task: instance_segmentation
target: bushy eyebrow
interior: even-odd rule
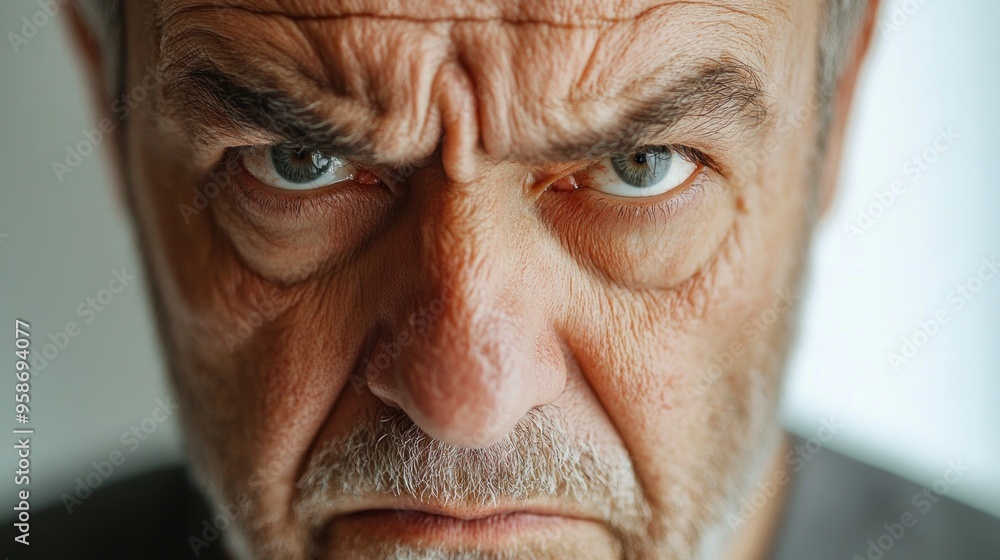
[[[663,86],[645,88],[656,93],[626,101],[621,120],[612,131],[593,131],[583,137],[555,145],[544,155],[551,160],[580,160],[595,159],[616,153],[625,153],[635,150],[648,142],[650,138],[661,138],[669,134],[684,121],[689,121],[699,136],[706,138],[734,135],[749,136],[766,126],[771,120],[761,74],[752,67],[733,58],[703,59],[691,64],[687,74]]]
[[[682,122],[690,121],[699,135],[751,135],[770,121],[761,74],[750,66],[733,58],[699,60],[691,65],[687,74],[664,85],[650,86],[642,97],[616,100],[624,107],[619,121],[612,130],[589,131],[552,144],[541,153],[511,153],[515,159],[533,162],[574,161],[597,159],[613,154],[633,151],[648,143],[650,138],[663,138]],[[316,112],[317,103],[304,105],[279,87],[272,85],[274,78],[252,67],[235,75],[208,59],[196,56],[193,62],[173,66],[168,72],[165,94],[170,112],[197,140],[208,141],[219,135],[244,133],[273,136],[282,141],[324,148],[336,153],[363,160],[379,161],[378,153],[360,131],[351,131]]]
[[[198,141],[209,142],[219,135],[263,134],[284,141],[325,148],[336,153],[347,154],[360,158],[375,159],[376,155],[368,142],[354,138],[347,130],[319,114],[315,109],[318,103],[303,105],[285,91],[271,84],[273,79],[261,72],[249,68],[237,75],[226,71],[210,60],[201,59],[194,62],[171,65],[163,72],[168,76],[164,92],[168,112]]]

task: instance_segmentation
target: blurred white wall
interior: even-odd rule
[[[782,414],[791,430],[808,437],[830,416],[845,426],[828,445],[928,485],[943,474],[949,460],[963,458],[973,469],[953,490],[956,497],[1000,516],[1000,402],[998,319],[1000,315],[1000,275],[959,310],[949,292],[975,275],[981,258],[1000,253],[1000,226],[993,215],[1000,207],[1000,190],[993,185],[992,150],[999,150],[1000,109],[990,100],[1000,83],[1000,35],[987,28],[1000,18],[1000,4],[986,0],[907,0],[886,3],[888,17],[899,6],[896,29],[881,29],[856,109],[839,198],[817,238],[799,349],[794,356]],[[91,154],[59,181],[52,167],[95,126],[58,14],[24,44],[0,46],[2,194],[0,198],[0,321],[30,320],[37,352],[71,320],[81,329],[33,378],[31,419],[36,431],[31,463],[35,506],[72,490],[116,449],[125,459],[107,479],[118,479],[179,456],[178,432],[173,420],[160,424],[142,442],[126,436],[133,426],[149,428],[156,401],[168,395],[145,301],[144,280],[101,155]],[[942,308],[950,320],[897,372],[887,358]],[[878,203],[874,193],[889,190],[896,179],[900,193],[860,235],[849,236],[844,225],[858,223],[858,212]],[[87,310],[87,297],[96,297],[121,267],[138,278],[93,316]],[[40,9],[34,1],[0,3],[0,31],[21,34],[22,17],[30,18]],[[933,145],[941,129],[951,128],[958,138],[916,177],[907,162]],[[0,400],[13,403],[13,382],[0,384]],[[13,453],[3,453],[0,462],[7,473],[14,470]]]
[[[793,355],[783,411],[787,426],[805,437],[815,434],[823,417],[833,417],[845,425],[829,446],[927,485],[943,476],[950,460],[964,459],[971,470],[948,494],[1000,516],[1000,281],[1000,273],[985,283],[976,278],[984,258],[1000,258],[1000,194],[993,165],[1000,149],[1000,109],[995,93],[1000,86],[1000,35],[993,29],[1000,18],[1000,3],[989,0],[900,0],[885,2],[882,24],[862,87],[848,139],[840,195],[816,238],[798,351]],[[966,296],[955,288],[969,283]],[[904,347],[908,338],[915,348]]]
[[[29,424],[35,428],[31,456],[32,505],[37,507],[75,489],[77,476],[84,480],[116,450],[123,454],[123,461],[108,477],[90,476],[93,483],[113,482],[179,455],[178,431],[173,420],[160,424],[142,423],[153,414],[157,400],[169,396],[145,299],[145,286],[122,207],[108,181],[105,154],[94,151],[58,181],[51,162],[66,162],[68,146],[77,146],[96,125],[77,64],[66,38],[64,12],[50,19],[37,15],[41,9],[35,1],[0,2],[0,30],[4,39],[0,47],[0,171],[0,235],[0,272],[0,347],[5,349],[0,367],[6,374],[13,366],[13,323],[15,316],[31,323],[33,357],[40,358],[50,334],[60,340],[69,321],[77,323],[79,331],[60,350],[41,368],[36,367],[32,379]],[[116,271],[138,276],[105,306],[98,301]],[[5,375],[0,387],[4,426],[13,423],[14,377]],[[24,18],[44,22],[33,36],[14,50],[8,33],[26,36]],[[0,460],[4,473],[14,473],[16,461],[13,452],[2,452]],[[3,486],[4,499],[13,498],[10,479]],[[3,449],[12,451],[13,437],[8,430]],[[128,434],[135,425],[146,440]],[[96,307],[90,307],[86,298],[95,298]]]

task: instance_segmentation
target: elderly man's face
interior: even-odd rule
[[[220,509],[229,547],[248,558],[693,558],[735,535],[727,513],[778,449],[774,406],[801,255],[810,227],[819,119],[815,92],[820,1],[627,2],[558,0],[237,2],[165,1],[127,4],[126,91],[146,80],[156,90],[127,119],[126,177],[149,264],[175,386],[181,399],[190,451],[200,480]],[[193,547],[220,546],[194,534]]]

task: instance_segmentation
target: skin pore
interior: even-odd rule
[[[787,467],[775,412],[781,369],[791,330],[804,251],[813,223],[819,114],[816,87],[820,1],[785,0],[627,2],[540,0],[419,1],[164,0],[126,4],[125,90],[154,73],[156,90],[132,111],[121,138],[124,185],[144,252],[193,468],[214,505],[230,517],[225,544],[237,558],[622,558],[630,559],[755,558],[763,554],[778,498],[749,520],[726,517],[758,480]],[[603,182],[621,154],[670,152],[670,165],[693,170],[668,191],[645,197],[612,194]],[[317,150],[334,157],[351,179],[307,191],[278,188],[259,175],[278,145],[292,158]]]

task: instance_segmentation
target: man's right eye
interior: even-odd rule
[[[348,161],[335,157],[317,149],[289,144],[272,145],[247,147],[240,151],[239,160],[248,173],[262,184],[278,189],[294,191],[305,191],[318,189],[354,178],[359,170]]]

